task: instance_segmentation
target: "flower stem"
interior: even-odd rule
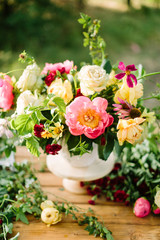
[[[160,74],[160,72],[156,72],[152,73],[146,74],[137,78],[138,81],[140,79],[143,78],[154,75]]]

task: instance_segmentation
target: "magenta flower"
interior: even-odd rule
[[[126,74],[127,76],[127,83],[128,87],[132,88],[134,87],[133,83],[134,80],[136,86],[137,84],[137,80],[135,75],[130,73],[132,72],[130,71],[136,71],[137,69],[136,70],[134,63],[133,65],[129,65],[125,67],[124,63],[123,62],[119,62],[119,66],[117,67],[121,70],[125,72],[124,73],[120,73],[115,76],[115,78],[120,79],[118,80],[122,79]],[[133,78],[133,81],[132,80]]]
[[[149,201],[148,200],[141,197],[142,198],[138,198],[135,203],[134,208],[134,214],[138,217],[142,218],[148,215],[151,211],[151,206]]]
[[[159,215],[160,213],[160,208],[155,208],[157,209],[153,210],[153,213],[157,215]]]
[[[66,118],[66,123],[69,128],[69,130],[71,134],[76,136],[84,134],[87,137],[91,139],[95,139],[96,138],[105,132],[106,127],[109,127],[113,122],[114,118],[106,112],[107,107],[109,102],[105,99],[100,97],[95,98],[92,102],[88,97],[82,96],[75,98],[74,100],[71,104],[67,106],[65,118]]]

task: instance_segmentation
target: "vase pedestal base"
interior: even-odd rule
[[[81,181],[72,180],[64,178],[62,182],[63,185],[66,190],[72,193],[77,194],[86,194],[86,189],[85,187],[81,187],[80,182]]]
[[[87,167],[74,167],[67,161],[63,158],[62,158],[58,155],[47,155],[47,165],[49,170],[54,174],[64,179],[63,181],[63,185],[65,189],[73,193],[80,194],[84,194],[85,192],[85,188],[81,188],[80,186],[80,182],[83,181],[90,181],[98,179],[103,177],[109,174],[112,170],[114,166],[115,160],[114,154],[112,153],[111,153],[107,161],[104,161],[99,159],[95,160],[92,164]]]

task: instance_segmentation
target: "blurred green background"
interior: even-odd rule
[[[71,0],[0,0],[0,22],[1,26],[0,43],[0,60],[1,72],[7,72],[13,69],[23,68],[17,60],[19,53],[25,49],[28,53],[36,58],[38,64],[43,67],[46,62],[52,63],[64,61],[65,59],[74,60],[74,64],[78,65],[83,61],[90,62],[90,58],[88,53],[88,49],[83,47],[83,38],[81,25],[77,21],[80,12],[84,12],[93,18],[97,18],[101,20],[101,35],[107,43],[107,52],[112,63],[119,61],[123,61],[127,64],[137,64],[141,63],[145,68],[147,72],[160,71],[160,0]],[[155,88],[155,82],[159,81],[160,77],[152,77],[152,81],[147,85],[146,92],[150,93],[151,89]],[[16,72],[15,75],[19,76],[22,72]]]

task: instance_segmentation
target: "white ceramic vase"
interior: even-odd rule
[[[103,177],[110,173],[114,166],[115,160],[115,158],[113,152],[110,155],[107,161],[106,161],[99,159],[98,152],[98,148],[97,144],[93,144],[93,149],[90,153],[86,153],[81,156],[77,155],[78,156],[70,156],[70,154],[67,147],[67,144],[63,144],[61,149],[58,155],[47,155],[47,165],[49,170],[56,175],[63,178],[63,185],[65,188],[67,190],[74,193],[81,194],[85,193],[85,189],[80,187],[80,182],[83,181],[90,181],[98,179]]]

